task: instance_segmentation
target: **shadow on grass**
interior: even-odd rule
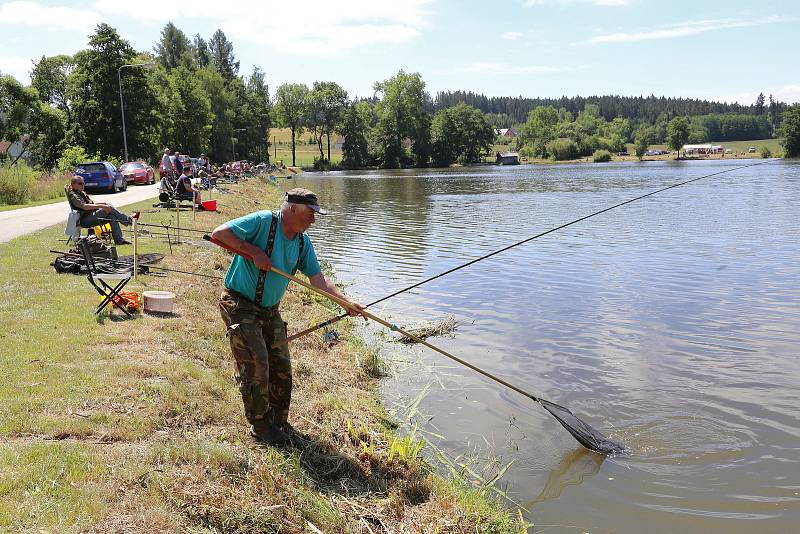
[[[363,459],[363,463],[336,450],[336,445],[330,444],[298,431],[292,430],[292,444],[277,448],[286,453],[297,455],[300,467],[306,475],[308,484],[321,493],[339,495],[347,497],[375,494],[387,494],[394,482],[399,482],[408,475],[407,468],[399,464],[390,465],[373,455],[365,454],[359,456],[359,460]],[[268,445],[259,443],[258,447],[271,447]]]

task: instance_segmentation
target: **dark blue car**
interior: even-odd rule
[[[75,174],[80,176],[84,179],[85,189],[102,190],[113,193],[119,191],[124,191],[127,187],[127,183],[125,178],[119,170],[110,162],[90,162],[79,164],[75,169]]]

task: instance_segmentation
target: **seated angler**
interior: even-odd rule
[[[198,206],[201,204],[201,197],[200,190],[192,184],[192,169],[191,165],[186,165],[183,170],[183,174],[179,177],[175,191],[177,200],[193,200],[194,204]]]
[[[84,192],[84,179],[78,175],[72,175],[68,196],[68,201],[71,207],[80,212],[80,226],[86,228],[108,223],[111,227],[115,244],[120,245],[131,244],[123,236],[119,224],[121,223],[127,226],[133,222],[131,217],[119,211],[110,204],[106,203],[93,202],[91,198]]]

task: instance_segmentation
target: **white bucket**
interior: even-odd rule
[[[171,313],[173,309],[175,294],[167,291],[143,291],[144,310],[146,312]]]

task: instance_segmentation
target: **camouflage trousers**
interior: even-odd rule
[[[222,318],[225,323],[233,357],[236,377],[241,393],[246,417],[255,430],[261,430],[273,423],[283,423],[287,421],[291,396],[292,383],[291,362],[287,343],[272,349],[273,343],[286,339],[286,326],[276,308],[261,308],[251,301],[225,289],[221,295],[219,305]]]

